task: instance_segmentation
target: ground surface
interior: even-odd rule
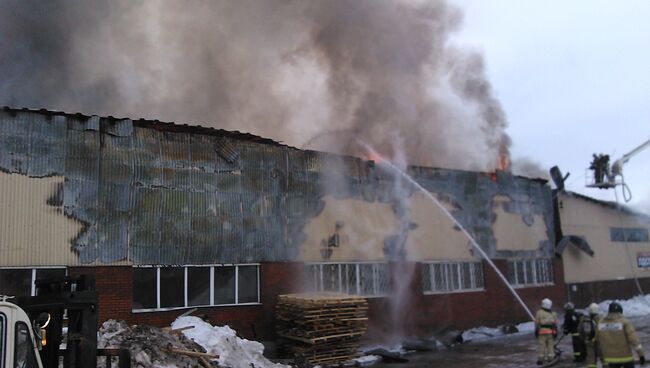
[[[455,346],[450,350],[441,350],[433,352],[419,353],[413,353],[406,356],[410,361],[406,363],[377,363],[371,366],[375,368],[397,368],[406,367],[413,368],[428,367],[463,368],[486,367],[536,367],[536,341],[531,333],[525,333],[496,338],[485,341],[471,342]],[[650,356],[650,315],[642,317],[629,318],[637,329],[638,335]],[[553,367],[559,368],[580,366],[572,362],[572,349],[570,340],[567,336],[559,343],[559,348],[563,351],[561,361]]]

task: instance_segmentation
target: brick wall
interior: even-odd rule
[[[389,298],[369,298],[370,335],[379,340],[383,340],[397,334],[429,335],[449,327],[463,329],[473,326],[491,326],[506,323],[526,321],[528,317],[489,265],[485,264],[485,291],[429,295],[423,295],[420,275],[422,265],[418,263],[392,263],[392,275],[411,275],[402,294]],[[304,278],[304,263],[269,262],[260,264],[260,305],[216,307],[200,307],[195,314],[205,314],[213,324],[223,325],[228,324],[244,337],[261,340],[274,338],[275,310],[278,294],[300,292]],[[112,266],[108,267],[71,267],[68,271],[71,276],[86,274],[94,275],[99,296],[99,311],[98,320],[117,319],[125,320],[130,324],[149,324],[162,327],[168,325],[187,309],[159,312],[147,312],[135,313],[131,312],[132,298],[132,266]],[[555,285],[549,286],[516,289],[533,312],[538,308],[541,299],[549,297],[560,309],[565,300],[565,287],[563,283],[562,263],[554,259]],[[495,260],[496,265],[505,273],[507,263],[503,260]],[[394,285],[403,278],[392,277],[391,281]]]
[[[303,263],[263,263],[260,267],[260,305],[229,306],[219,307],[201,307],[193,314],[198,315],[206,315],[212,324],[229,325],[244,337],[258,339],[269,339],[274,337],[274,310],[278,294],[296,292],[295,285],[302,280]],[[72,267],[68,269],[68,274],[73,277],[83,274],[95,276],[99,307],[98,319],[99,323],[109,319],[125,320],[130,324],[147,324],[161,327],[168,326],[180,315],[191,308],[157,312],[132,313],[132,266],[112,266],[108,267]]]
[[[463,329],[475,326],[493,326],[530,320],[527,314],[490,266],[484,262],[485,290],[479,291],[423,295],[420,275],[422,264],[412,264],[413,271],[406,271],[411,273],[410,289],[403,296],[397,297],[408,299],[403,304],[404,308],[398,309],[393,306],[401,299],[391,301],[387,298],[370,298],[370,334],[377,340],[390,340],[391,336],[402,331],[409,335],[429,336],[443,331],[448,328]],[[554,308],[559,311],[566,300],[561,259],[554,259],[553,264],[555,285],[521,288],[515,288],[528,307],[534,314],[543,298],[549,298],[555,303]],[[493,261],[505,276],[507,273],[507,262],[503,260]],[[393,272],[405,272],[392,265]]]

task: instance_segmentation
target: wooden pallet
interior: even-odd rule
[[[276,309],[277,331],[281,338],[280,347],[299,362],[310,364],[332,364],[352,359],[358,356],[357,352],[360,344],[360,338],[366,332],[368,319],[367,315],[368,307],[366,300],[360,297],[336,293],[312,293],[308,294],[291,294],[279,296]]]

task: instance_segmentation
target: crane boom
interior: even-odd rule
[[[611,172],[614,177],[622,174],[622,169],[624,164],[628,162],[631,158],[646,148],[650,146],[650,139],[649,139],[634,149],[617,160],[612,164]]]

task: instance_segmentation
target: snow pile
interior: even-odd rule
[[[380,356],[376,355],[366,355],[355,359],[354,360],[358,365],[363,366],[370,365],[380,360],[381,358]]]
[[[528,321],[530,322],[521,323],[516,326],[520,333],[528,332],[534,332],[535,330],[535,323],[532,321]]]
[[[131,363],[133,368],[155,368],[190,367],[197,367],[201,365],[196,358],[169,352],[169,348],[201,351],[200,347],[183,336],[177,336],[165,332],[160,328],[144,325],[129,326],[123,321],[109,320],[103,323],[98,333],[98,348],[116,348],[129,349],[131,354]]]
[[[643,296],[636,296],[630,299],[626,300],[614,300],[619,303],[620,303],[623,308],[623,312],[624,316],[629,317],[635,317],[644,316],[650,314],[650,294]],[[607,314],[608,309],[610,304],[613,300],[605,300],[605,301],[598,303],[601,314]]]
[[[623,307],[624,316],[629,317],[637,317],[650,315],[650,294],[643,296],[636,296],[627,300],[615,300]],[[470,341],[483,340],[491,338],[498,337],[505,335],[504,330],[504,326],[503,326],[493,328],[487,327],[477,327],[463,332],[462,336],[464,341]],[[534,322],[531,321],[515,325],[519,333],[533,332],[535,328]],[[610,304],[613,300],[605,300],[598,304],[601,315],[606,315]]]
[[[232,368],[290,368],[288,366],[277,363],[273,363],[263,356],[264,347],[261,343],[240,338],[236,336],[236,332],[228,326],[213,326],[197,317],[189,316],[178,317],[172,324],[172,329],[178,329],[189,326],[194,326],[194,328],[182,331],[184,335],[204,348],[208,353],[218,355],[218,362],[220,366]]]
[[[462,337],[465,342],[481,340],[503,336],[507,334],[505,326],[501,326],[497,327],[478,327],[467,330],[462,333]],[[534,322],[530,321],[530,322],[521,323],[516,325],[517,333],[526,333],[534,331]]]

